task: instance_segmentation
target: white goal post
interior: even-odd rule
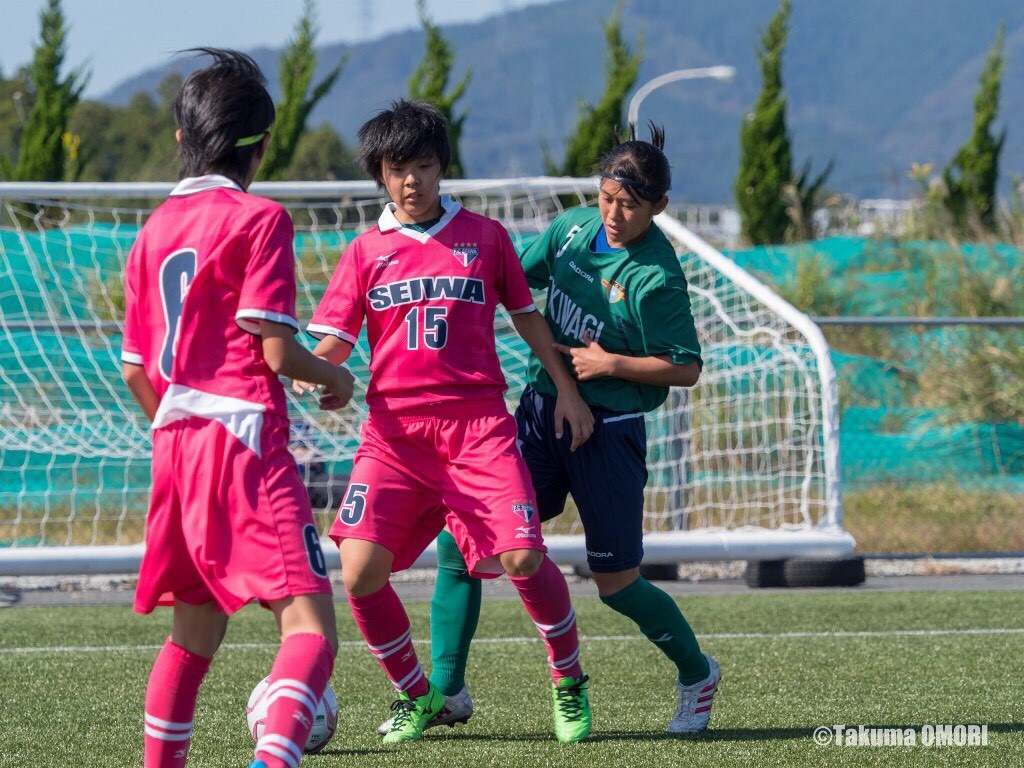
[[[149,213],[171,191],[172,183],[0,183],[0,575],[131,573],[141,559],[149,480],[149,429],[120,378],[123,267],[132,242]],[[650,469],[645,510],[645,563],[666,563],[697,560],[773,560],[800,557],[829,559],[850,556],[855,542],[842,526],[836,375],[824,336],[806,317],[672,217],[672,206],[657,222],[676,247],[688,281],[706,366],[693,390],[674,390],[667,403],[647,418]],[[251,191],[286,204],[295,221],[300,323],[308,320],[347,242],[375,222],[384,200],[372,182],[255,183]],[[349,361],[358,382],[353,405],[339,414],[320,413],[313,400],[288,399],[293,419],[293,449],[324,531],[343,490],[365,410],[367,351],[362,340]],[[502,221],[518,246],[537,235],[565,207],[596,204],[595,179],[541,178],[446,181],[442,187],[466,207]],[[562,565],[583,565],[586,561],[582,532],[573,508],[545,527],[550,553]],[[496,325],[500,355],[509,382],[508,403],[512,410],[524,384],[527,350],[503,314]],[[436,555],[429,549],[418,563],[432,564]],[[334,545],[324,548],[338,567]]]

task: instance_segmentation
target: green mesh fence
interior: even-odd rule
[[[1018,327],[880,327],[860,329],[827,327],[840,387],[843,482],[846,489],[881,482],[955,482],[962,485],[1024,492],[1024,424],[1012,406],[993,408],[993,400],[1014,396],[1024,364],[1024,336]],[[946,243],[881,241],[856,238],[832,238],[795,246],[758,248],[730,253],[736,263],[776,287],[793,302],[805,299],[804,312],[872,317],[1000,315],[1021,315],[1020,278],[1024,259],[1019,248],[1007,245],[965,245],[955,248]],[[872,347],[875,353],[847,351],[843,348]]]

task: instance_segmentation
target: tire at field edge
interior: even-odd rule
[[[748,561],[745,573],[745,581],[748,586],[754,588],[785,587],[822,587],[855,586],[863,583],[866,577],[863,557],[858,556],[849,558],[828,559],[795,558],[783,560],[759,561]]]

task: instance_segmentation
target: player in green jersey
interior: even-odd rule
[[[627,617],[677,666],[678,707],[667,728],[671,734],[705,730],[721,673],[715,660],[701,652],[696,636],[672,597],[641,576],[644,488],[647,478],[645,413],[663,404],[671,387],[693,387],[700,376],[702,361],[685,277],[674,249],[652,219],[666,208],[672,173],[663,151],[664,131],[651,124],[651,141],[637,141],[634,128],[628,141],[619,141],[601,161],[598,207],[574,209],[561,214],[521,255],[531,288],[547,290],[546,317],[563,357],[577,378],[579,391],[595,415],[594,433],[587,442],[572,451],[569,429],[558,438],[553,427],[556,388],[537,360],[530,357],[529,382],[516,413],[521,447],[535,487],[542,521],[560,515],[570,492],[579,511],[585,532],[588,562],[603,603]],[[431,608],[432,680],[446,695],[446,707],[427,727],[466,721],[473,711],[464,676],[468,650],[480,612],[480,582],[470,577],[452,538],[446,531],[437,539],[439,571]]]

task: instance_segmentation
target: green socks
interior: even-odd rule
[[[465,562],[451,534],[445,530],[437,537],[438,571],[430,612],[432,669],[430,679],[446,696],[456,695],[465,685],[465,674],[470,644],[479,620],[482,590],[481,580],[469,576]],[[613,595],[601,597],[602,602],[633,621],[644,635],[660,649],[677,667],[679,681],[684,685],[691,685],[706,678],[710,671],[693,631],[672,597],[643,578],[639,578],[631,584]]]
[[[430,612],[432,670],[430,676],[431,682],[447,696],[456,695],[465,685],[465,674],[470,644],[478,624],[482,595],[482,584],[480,580],[469,575],[465,561],[457,547],[454,537],[446,530],[437,537],[438,571]]]
[[[690,685],[705,679],[709,673],[709,666],[701,651],[693,631],[674,600],[665,592],[641,577],[625,588],[611,595],[601,597],[602,602],[637,624],[641,632],[663,652],[678,667],[678,680],[684,685]]]

